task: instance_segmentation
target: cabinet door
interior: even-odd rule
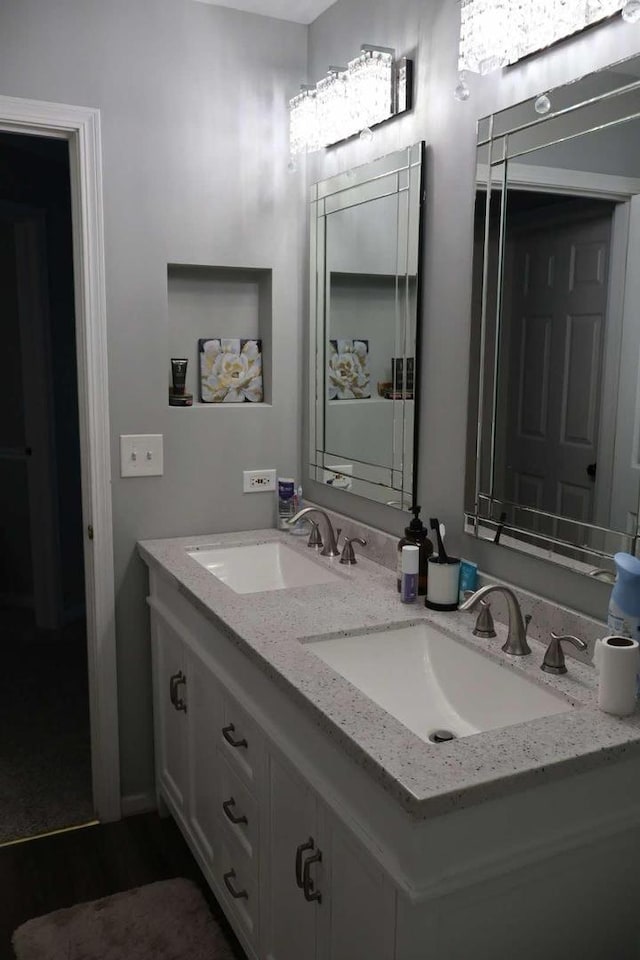
[[[320,840],[325,862],[325,883],[328,888],[326,907],[323,911],[318,935],[319,941],[318,960],[393,960],[395,953],[395,891],[382,869],[357,838],[327,807],[320,810],[321,824]]]
[[[154,682],[154,715],[156,750],[156,773],[158,781],[158,790],[161,786],[176,812],[184,816],[186,812],[187,780],[187,701],[184,645],[180,637],[161,616],[152,612],[152,625]]]
[[[315,794],[311,789],[278,754],[270,751],[267,762],[265,821],[263,832],[262,879],[261,903],[262,907],[263,948],[262,955],[266,960],[315,960],[317,941],[318,914],[323,908],[323,900],[306,900],[298,881],[307,862],[318,854],[316,829],[317,823],[317,807]],[[307,865],[307,875],[313,881],[314,891],[322,896],[322,861]],[[297,858],[299,870],[295,871]]]
[[[218,829],[219,781],[219,759],[217,747],[218,735],[222,720],[222,696],[221,689],[214,675],[206,664],[190,650],[187,657],[188,692],[189,768],[190,783],[189,794],[189,824],[193,838],[206,862],[210,864],[216,859],[216,841]]]

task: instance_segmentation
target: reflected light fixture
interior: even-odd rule
[[[345,67],[330,67],[327,75],[314,86],[302,86],[299,94],[290,100],[290,152],[292,157],[305,152],[312,152],[339,142],[359,133],[369,136],[372,127],[411,108],[412,78],[412,61],[403,58],[396,61],[394,49],[363,44],[360,54]]]
[[[636,0],[537,0],[460,0],[461,12],[459,59],[459,70],[485,74],[509,65],[583,29],[621,12],[625,21],[634,22],[640,17],[640,3]]]

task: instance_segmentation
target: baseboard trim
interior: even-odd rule
[[[157,807],[155,792],[143,792],[142,793],[130,794],[122,797],[121,802],[121,808],[122,816],[125,817],[156,811]]]

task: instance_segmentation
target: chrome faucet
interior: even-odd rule
[[[585,652],[588,648],[587,644],[580,638],[570,635],[558,635],[552,632],[551,635],[552,638],[546,651],[541,668],[543,671],[558,675],[567,674],[564,652],[562,648],[562,642],[566,641],[571,643],[580,651]]]
[[[336,540],[336,536],[329,517],[324,511],[318,508],[309,506],[302,509],[287,521],[288,524],[292,525],[305,516],[310,513],[316,513],[325,520],[325,530],[324,545],[321,552],[321,556],[335,557],[340,555]]]
[[[478,590],[458,608],[464,611],[472,611],[489,593],[496,592],[503,593],[507,602],[509,617],[507,640],[501,648],[505,653],[516,656],[530,655],[531,650],[527,642],[524,621],[517,597],[510,588],[499,584],[484,586]]]

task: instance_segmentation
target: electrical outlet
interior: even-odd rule
[[[254,493],[271,491],[275,491],[276,487],[276,472],[274,468],[265,470],[243,471],[243,493]]]

